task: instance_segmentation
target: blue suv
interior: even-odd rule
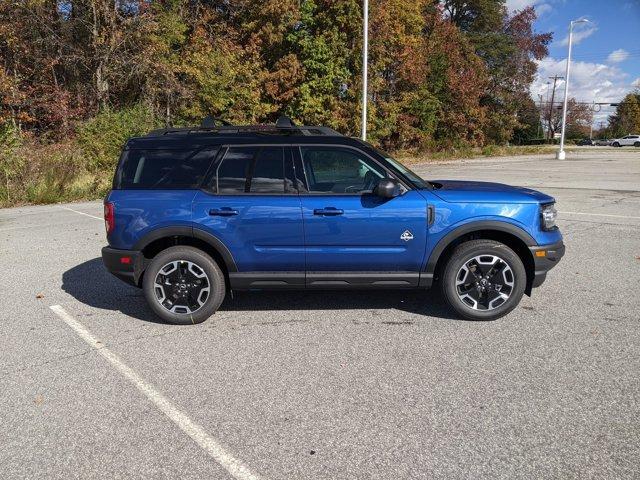
[[[159,317],[174,324],[200,323],[217,311],[228,291],[262,289],[427,289],[438,283],[448,304],[463,318],[482,320],[496,319],[516,308],[523,294],[540,285],[565,252],[562,237],[557,227],[554,198],[534,190],[493,183],[423,179],[385,153],[358,139],[346,137],[326,127],[297,126],[284,116],[273,126],[238,126],[226,125],[160,130],[143,137],[130,139],[124,148],[104,210],[108,244],[101,253],[107,269],[121,279],[142,289],[150,306]]]

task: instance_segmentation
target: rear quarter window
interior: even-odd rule
[[[218,147],[197,150],[171,149],[156,149],[142,150],[136,149],[124,151],[114,180],[114,189],[193,189],[199,187],[218,149]]]

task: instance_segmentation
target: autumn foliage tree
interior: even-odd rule
[[[615,137],[624,136],[630,134],[640,134],[640,89],[637,90],[625,96],[623,100],[616,106],[616,110],[609,120],[609,135]]]
[[[350,136],[360,131],[362,0],[163,0],[0,0],[0,120],[49,143],[73,137],[98,115],[114,121],[136,108],[146,109],[156,125],[193,124],[208,114],[223,117],[233,122],[270,122],[283,112],[302,123],[328,125]],[[521,127],[520,115],[530,103],[528,89],[537,68],[534,60],[546,55],[550,34],[537,34],[533,29],[535,13],[532,7],[507,15],[504,0],[372,0],[370,12],[370,140],[389,149],[434,149],[508,142]]]

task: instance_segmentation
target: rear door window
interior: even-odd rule
[[[275,194],[296,193],[291,184],[291,179],[285,179],[285,154],[283,147],[230,147],[217,170],[217,194]]]
[[[150,150],[128,150],[124,152],[114,183],[114,188],[119,189],[194,189],[199,187],[219,147],[212,147],[199,150],[170,150],[166,149]]]
[[[222,194],[235,194],[244,193],[248,190],[247,179],[250,168],[254,158],[258,150],[256,147],[233,147],[228,150],[222,162],[218,167],[217,172],[217,193]]]

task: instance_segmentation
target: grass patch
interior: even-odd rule
[[[15,163],[21,167],[16,169],[0,185],[0,207],[7,207],[28,204],[45,204],[78,200],[99,198],[105,195],[109,188],[113,172],[105,170],[97,170],[88,168],[82,150],[73,142],[63,144],[45,145],[30,142],[26,142],[15,151],[15,155],[20,161]]]
[[[558,146],[550,145],[514,146],[508,146],[488,145],[483,147],[469,147],[444,150],[440,151],[420,153],[410,152],[398,152],[396,155],[398,159],[405,163],[415,163],[439,161],[473,158],[488,157],[514,156],[523,155],[548,154],[553,153],[558,150]],[[568,146],[564,150],[572,150]]]

